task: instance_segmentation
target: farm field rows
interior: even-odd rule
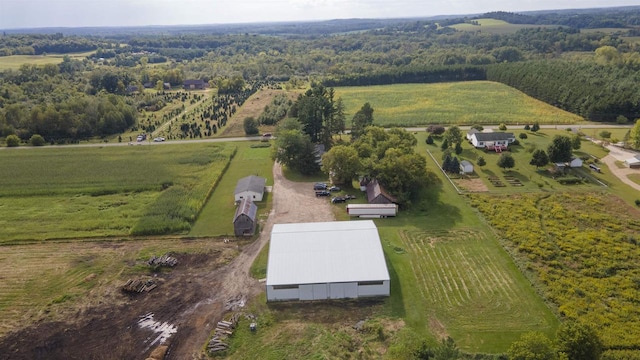
[[[235,144],[185,144],[181,146],[112,147],[75,149],[71,148],[21,149],[0,152],[0,159],[4,167],[4,175],[0,177],[0,237],[4,243],[19,240],[43,240],[48,239],[116,236],[182,232],[189,228],[236,150]]]
[[[452,25],[451,27],[459,31],[480,32],[490,34],[512,34],[522,29],[539,28],[550,28],[555,26],[543,25],[517,24],[512,24],[502,20],[486,18],[487,19],[480,19],[474,20],[480,25],[476,25],[469,23],[463,23]]]
[[[616,197],[604,192],[563,192],[559,193],[510,195],[509,197],[477,194],[470,197],[472,205],[478,208],[492,226],[499,231],[507,247],[511,249],[521,268],[526,270],[541,287],[544,297],[556,306],[561,316],[594,324],[608,349],[635,349],[637,358],[640,345],[640,315],[637,304],[639,271],[637,265],[640,255],[637,236],[640,229],[640,212]],[[493,206],[496,202],[502,206]]]
[[[534,99],[512,88],[502,84],[484,81],[430,84],[408,84],[361,87],[335,87],[335,99],[342,97],[345,107],[345,114],[348,121],[368,101],[374,110],[374,124],[386,127],[411,127],[432,124],[458,125],[487,124],[532,124],[536,122],[543,124],[573,124],[584,120],[579,117]]]

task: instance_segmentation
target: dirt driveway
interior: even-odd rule
[[[165,359],[203,359],[202,349],[215,325],[227,311],[228,305],[238,299],[249,300],[264,290],[264,285],[249,276],[249,269],[255,258],[269,238],[274,223],[314,222],[334,220],[328,198],[316,198],[310,183],[293,183],[283,177],[281,167],[274,165],[273,208],[257,240],[239,249],[240,253],[226,265],[221,265],[226,261],[223,255],[241,246],[232,242],[227,244],[220,239],[212,239],[212,250],[209,254],[193,255],[178,255],[180,263],[189,265],[178,266],[170,272],[158,274],[161,286],[149,293],[130,297],[112,289],[108,294],[100,294],[101,305],[69,311],[61,321],[40,322],[34,325],[12,333],[0,340],[0,359],[145,359],[157,345],[158,335],[154,331],[137,326],[140,319],[151,312],[158,323],[175,330],[165,343],[169,347]],[[114,289],[119,285],[119,279],[111,284]]]

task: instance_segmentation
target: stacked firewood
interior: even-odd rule
[[[147,280],[139,279],[129,279],[122,287],[123,292],[136,293],[149,292],[158,286],[152,279],[145,279]]]
[[[170,256],[166,254],[159,257],[156,256],[152,256],[147,263],[150,266],[171,267],[173,267],[177,265],[178,260],[174,257]]]
[[[239,314],[235,313],[228,322],[223,320],[218,322],[215,330],[214,335],[207,345],[207,351],[212,354],[221,351],[227,350],[228,348],[227,339],[232,335],[235,328],[237,324],[239,318]]]

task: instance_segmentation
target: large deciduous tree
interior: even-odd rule
[[[560,135],[556,135],[553,139],[551,144],[548,147],[547,152],[550,162],[557,163],[562,163],[571,161],[572,153],[572,144],[571,139],[567,136]]]
[[[336,106],[334,99],[334,92],[333,88],[327,88],[318,84],[313,84],[311,89],[308,90],[304,95],[300,95],[292,108],[292,114],[297,117],[301,124],[304,132],[309,135],[313,143],[322,143],[329,149],[332,142],[332,135],[344,131],[344,113],[340,114],[339,110],[344,112]]]
[[[515,341],[510,347],[507,353],[510,360],[554,360],[558,358],[557,354],[552,343],[544,334],[537,332],[530,332],[522,335],[519,340]]]
[[[542,149],[538,149],[533,152],[531,162],[530,160],[530,165],[533,165],[537,168],[547,165],[549,161],[549,159],[545,151],[541,150]]]
[[[319,166],[316,162],[314,150],[314,146],[311,141],[308,135],[303,133],[301,130],[292,129],[290,130],[280,130],[277,132],[276,145],[272,156],[275,160],[288,167],[301,173],[306,175],[315,173],[319,171]]]
[[[638,149],[640,148],[640,119],[638,119],[633,127],[630,131],[629,136],[629,140],[633,148]]]
[[[565,356],[569,360],[595,360],[599,359],[603,349],[602,343],[597,333],[591,326],[575,321],[569,321],[561,324],[557,332],[557,337],[558,351]]]
[[[357,151],[351,146],[339,145],[332,148],[322,156],[322,170],[330,175],[334,183],[341,184],[349,184],[358,174],[362,166]]]
[[[515,165],[515,161],[511,154],[505,153],[503,153],[498,160],[497,165],[505,170],[513,168]]]
[[[445,132],[443,136],[445,140],[447,140],[450,145],[462,143],[463,137],[462,132],[458,126],[454,125],[448,128]]]

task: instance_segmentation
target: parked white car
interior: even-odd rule
[[[153,141],[156,142],[161,142],[165,141],[165,138],[163,137],[157,137],[156,139],[155,137]]]

